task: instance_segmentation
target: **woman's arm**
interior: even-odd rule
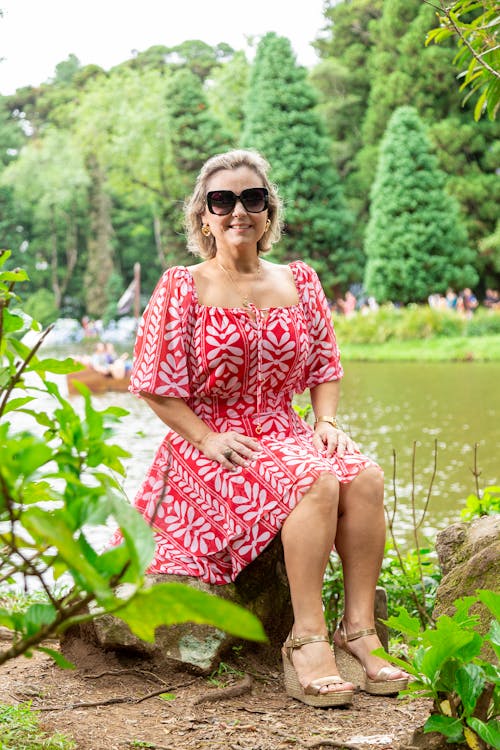
[[[212,460],[216,460],[228,469],[234,469],[238,466],[246,466],[248,460],[254,459],[254,453],[260,450],[259,442],[252,438],[232,431],[220,433],[211,430],[192,410],[181,398],[169,397],[161,397],[141,391],[141,395],[158,417],[170,428],[197,448],[206,456]]]

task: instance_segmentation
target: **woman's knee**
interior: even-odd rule
[[[339,494],[339,483],[337,479],[334,475],[327,473],[322,473],[317,479],[307,493],[306,497],[317,506],[321,506],[326,511],[336,510],[338,506]]]
[[[365,469],[348,485],[341,488],[341,505],[349,498],[356,496],[357,502],[363,501],[366,504],[383,508],[384,498],[384,477],[383,472],[377,467],[373,466]]]

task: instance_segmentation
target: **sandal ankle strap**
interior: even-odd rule
[[[372,635],[377,635],[377,631],[374,627],[370,628],[363,629],[353,633],[347,635],[343,619],[341,619],[338,624],[337,629],[340,635],[342,642],[345,643],[367,636]]]
[[[290,634],[284,644],[285,648],[297,649],[301,647],[310,643],[319,642],[329,642],[328,636],[324,635],[325,636],[318,635],[299,637],[295,637]]]
[[[348,635],[344,633],[344,639],[348,642],[370,635],[376,635],[377,633],[375,628],[367,628]]]

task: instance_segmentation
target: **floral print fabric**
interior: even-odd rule
[[[292,396],[323,382],[339,379],[343,374],[329,310],[316,272],[300,260],[289,265],[300,297],[297,305],[264,310],[232,309],[200,305],[193,278],[186,267],[172,267],[163,274],[147,306],[137,333],[130,391],[180,398],[215,432],[233,430],[258,438],[263,449],[249,466],[228,471],[169,428],[134,502],[136,506],[153,527],[157,552],[149,572],[195,576],[214,584],[228,583],[270,543],[293,508],[322,473],[333,472],[340,482],[351,482],[365,467],[376,464],[359,452],[327,458],[312,446],[312,429],[292,408]]]

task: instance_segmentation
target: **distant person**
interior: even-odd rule
[[[476,297],[470,288],[465,288],[460,292],[459,299],[457,305],[462,313],[466,318],[472,318],[473,314],[479,303]]]
[[[496,310],[500,309],[500,295],[499,290],[487,288],[485,294],[483,304],[487,309]]]
[[[452,310],[456,310],[457,306],[457,295],[455,291],[450,287],[446,290],[446,307]]]
[[[100,341],[96,343],[95,349],[90,358],[90,366],[97,372],[104,375],[110,375],[110,368],[109,355],[106,349],[106,344]]]

